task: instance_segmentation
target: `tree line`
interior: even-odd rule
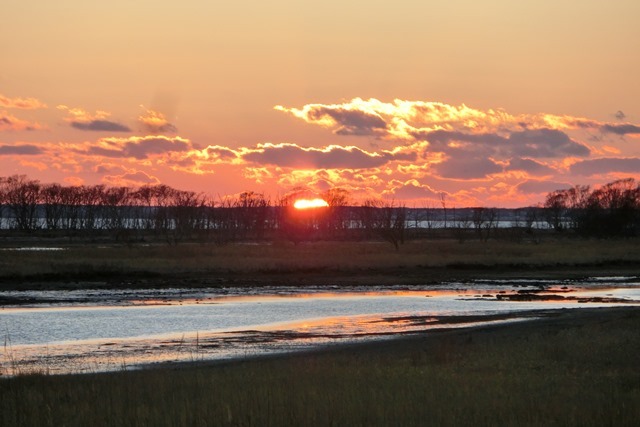
[[[577,185],[571,188],[553,191],[546,196],[544,204],[545,215],[550,226],[558,232],[571,231],[584,236],[609,237],[624,236],[637,236],[640,232],[640,184],[632,178],[627,178],[614,181],[595,189],[585,186]]]
[[[29,234],[62,236],[71,238],[107,236],[127,242],[158,238],[175,245],[184,240],[200,240],[222,244],[235,241],[285,238],[296,243],[313,239],[382,238],[397,246],[403,242],[407,208],[398,203],[367,200],[360,206],[352,206],[348,191],[341,189],[330,189],[320,196],[330,204],[325,209],[294,210],[293,202],[304,195],[304,190],[295,191],[288,195],[274,200],[260,193],[244,192],[236,196],[215,199],[203,193],[180,190],[162,184],[137,187],[95,185],[67,186],[56,184],[43,184],[24,175],[15,175],[8,177],[0,177],[0,229]]]
[[[320,195],[329,204],[328,208],[300,210],[293,209],[293,202],[306,194],[303,189],[275,199],[250,191],[235,196],[214,198],[203,193],[180,190],[162,184],[137,187],[95,185],[65,186],[58,184],[43,184],[24,175],[0,177],[0,230],[5,233],[74,238],[107,238],[129,243],[159,239],[173,245],[185,240],[209,242],[220,244],[238,241],[287,239],[296,243],[307,240],[359,240],[372,239],[385,240],[397,248],[408,238],[435,236],[438,229],[462,240],[473,238],[484,240],[505,236],[524,236],[545,230],[596,237],[634,236],[640,234],[640,187],[633,178],[618,180],[595,189],[580,185],[549,193],[542,205],[510,210],[480,207],[456,209],[443,204],[442,208],[410,208],[394,201],[366,200],[356,205],[347,191],[336,187]],[[509,231],[505,231],[507,219],[510,223]]]

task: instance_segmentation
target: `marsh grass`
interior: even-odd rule
[[[550,239],[539,243],[500,241],[470,241],[462,243],[452,240],[429,240],[408,242],[397,251],[387,244],[379,242],[319,242],[296,245],[290,244],[232,245],[223,246],[188,244],[172,247],[161,245],[129,247],[118,246],[102,247],[87,245],[72,246],[63,251],[38,252],[20,251],[3,251],[0,261],[0,279],[9,283],[12,279],[29,280],[99,280],[114,277],[155,277],[163,275],[195,274],[230,275],[313,273],[336,274],[345,273],[358,274],[369,272],[373,273],[396,269],[442,269],[535,268],[597,266],[605,264],[622,265],[638,265],[640,261],[640,239],[615,240]]]
[[[437,335],[334,349],[320,352],[205,366],[191,366],[116,373],[73,376],[27,376],[0,380],[0,426],[174,426],[257,425],[264,426],[321,425],[370,426],[380,425],[571,426],[636,426],[640,420],[640,368],[637,363],[640,350],[640,311],[633,308],[604,310],[565,310],[558,318],[464,331],[444,332]]]

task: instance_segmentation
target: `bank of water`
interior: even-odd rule
[[[0,292],[4,306],[0,307],[0,337],[2,341],[0,373],[5,376],[28,372],[42,372],[51,374],[93,372],[135,368],[152,363],[222,359],[291,351],[349,341],[379,339],[442,328],[470,326],[494,322],[515,321],[535,316],[535,311],[630,304],[640,305],[640,277],[608,277],[573,281],[497,281],[485,280],[462,283],[444,283],[438,286],[391,288],[318,288],[192,289],[105,291],[106,290]]]

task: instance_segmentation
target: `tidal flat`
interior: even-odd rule
[[[174,365],[169,367],[102,374],[52,376],[28,375],[0,380],[0,426],[93,426],[324,425],[472,425],[636,426],[640,418],[640,368],[637,362],[640,351],[640,309],[632,307],[598,309],[560,310],[551,316],[530,321],[410,336],[388,340],[334,347],[319,351],[215,363]]]
[[[577,301],[581,308],[554,310],[541,318],[511,323],[405,334],[389,339],[332,346],[297,353],[159,365],[140,370],[129,370],[125,362],[117,372],[51,376],[41,372],[0,378],[0,425],[12,426],[271,425],[637,425],[640,420],[640,369],[637,362],[640,351],[640,308],[632,307],[589,308]],[[27,296],[32,290],[61,292],[62,300],[75,292],[96,291],[138,292],[142,289],[250,289],[289,286],[297,288],[358,286],[374,290],[458,281],[490,280],[507,287],[522,280],[579,280],[586,277],[640,277],[639,241],[553,239],[539,242],[475,242],[437,241],[409,242],[396,251],[387,244],[362,242],[319,242],[299,245],[277,244],[240,245],[221,247],[193,244],[175,247],[153,246],[126,247],[71,244],[54,251],[5,250],[0,261],[0,287],[12,296],[1,303],[25,307],[42,303]],[[516,293],[495,304],[550,301],[538,292]],[[498,287],[493,294],[481,292],[468,298],[480,303],[505,298]],[[420,317],[396,317],[396,323],[420,321]],[[567,297],[563,292],[554,292],[555,297]]]

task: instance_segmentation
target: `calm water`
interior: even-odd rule
[[[0,292],[3,301],[22,300],[21,304],[0,306],[0,338],[3,344],[0,359],[0,374],[5,375],[32,370],[54,373],[99,371],[130,368],[144,364],[171,361],[206,360],[288,351],[339,342],[386,337],[437,328],[466,326],[504,320],[495,315],[508,314],[512,321],[533,310],[606,306],[621,304],[640,304],[640,278],[612,277],[573,282],[543,281],[478,281],[467,283],[445,283],[439,286],[377,290],[365,289],[309,288],[302,290],[293,288],[103,291]],[[572,298],[592,298],[588,302],[575,300],[522,302],[500,300],[496,297],[526,291],[530,290]]]

